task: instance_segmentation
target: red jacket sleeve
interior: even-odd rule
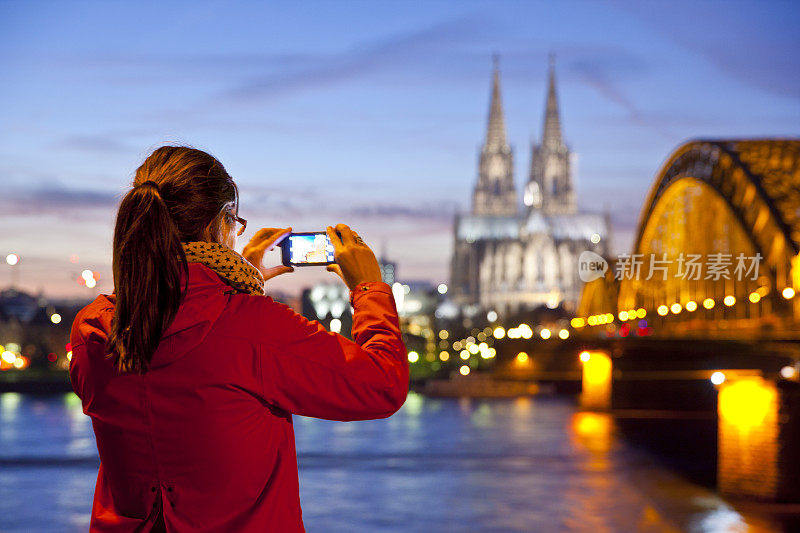
[[[268,319],[273,336],[260,346],[261,379],[265,398],[278,407],[295,414],[339,421],[361,420],[388,417],[403,405],[408,391],[409,369],[406,349],[402,340],[397,312],[390,286],[382,282],[362,283],[351,292],[350,300],[354,309],[353,316],[352,341],[341,335],[328,331],[317,321],[310,321],[283,304],[273,303]]]

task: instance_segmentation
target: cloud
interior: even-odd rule
[[[237,101],[265,99],[290,92],[342,82],[397,62],[416,61],[423,55],[432,51],[440,44],[451,44],[455,40],[472,37],[487,30],[487,20],[474,16],[467,16],[450,21],[434,24],[422,30],[360,44],[338,54],[326,54],[315,57],[305,55],[301,64],[283,63],[279,72],[253,77],[237,84],[219,94],[221,99]]]
[[[109,134],[104,135],[74,135],[68,136],[53,144],[52,147],[58,149],[64,149],[81,151],[117,154],[122,153],[128,154],[137,152],[134,148],[119,140],[117,135]]]
[[[379,219],[407,219],[415,221],[425,220],[442,222],[443,221],[452,222],[458,206],[456,202],[441,202],[434,204],[426,204],[411,206],[399,204],[369,204],[356,206],[349,210],[349,214],[354,216]]]
[[[796,30],[800,23],[800,8],[796,2],[767,2],[747,3],[730,1],[726,2],[692,2],[685,5],[672,4],[672,8],[655,10],[646,2],[624,2],[622,7],[643,22],[651,29],[676,44],[701,56],[727,75],[739,81],[770,93],[795,99],[800,98],[800,55],[796,52],[800,47],[800,33]]]
[[[7,191],[0,199],[3,216],[36,213],[62,214],[66,212],[78,212],[97,209],[108,209],[116,207],[121,197],[121,193],[95,188],[86,188],[66,187],[55,180],[46,180],[34,185],[8,187]]]
[[[568,61],[567,66],[568,71],[578,77],[582,82],[591,87],[606,99],[616,104],[626,112],[630,121],[635,124],[651,129],[661,136],[671,140],[676,136],[659,126],[660,122],[647,117],[634,101],[622,90],[621,85],[632,78],[644,75],[648,70],[645,62],[636,56],[619,51],[607,50],[599,53],[584,53]]]

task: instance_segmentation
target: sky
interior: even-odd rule
[[[291,227],[296,231],[313,231],[342,222],[351,225],[376,252],[396,262],[400,280],[448,281],[454,213],[469,209],[488,115],[493,53],[500,57],[502,95],[518,191],[528,179],[531,145],[542,136],[548,54],[554,53],[563,133],[568,146],[579,156],[574,180],[581,209],[612,213],[614,254],[629,250],[643,201],[661,165],[675,148],[691,138],[800,137],[800,3],[790,1],[382,2],[325,1],[321,2],[49,2],[0,0],[0,256],[15,252],[22,258],[14,268],[0,262],[0,289],[16,278],[18,287],[50,297],[88,297],[113,291],[111,264],[114,219],[120,199],[130,187],[136,167],[158,146],[169,143],[187,144],[214,154],[225,166],[241,190],[240,215],[249,221],[237,250],[261,227]],[[307,267],[268,281],[267,289],[292,294],[317,281],[335,281],[332,274],[319,267]],[[99,272],[98,286],[90,290],[75,281],[84,268]],[[278,251],[268,253],[266,266],[280,263]]]

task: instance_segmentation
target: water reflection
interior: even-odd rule
[[[402,409],[390,419],[343,423],[294,416],[304,520],[309,531],[341,532],[362,531],[408,532],[425,531],[612,531],[742,531],[751,526],[760,531],[780,531],[775,521],[736,510],[710,490],[688,483],[621,439],[610,414],[577,411],[572,399],[540,397],[503,400],[431,399],[411,393]],[[0,400],[0,529],[8,532],[86,530],[98,462],[90,423],[73,395],[44,398],[2,394]]]

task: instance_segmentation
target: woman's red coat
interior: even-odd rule
[[[97,480],[91,519],[91,531],[148,531],[162,508],[167,531],[303,531],[292,415],[347,421],[389,417],[403,405],[408,389],[409,367],[390,286],[381,282],[361,284],[350,295],[354,309],[352,335],[355,342],[326,330],[318,321],[310,321],[270,297],[236,294],[207,266],[189,262],[189,290],[152,359],[150,370],[143,375],[117,373],[105,349],[114,309],[115,295],[102,295],[79,312],[72,327],[71,381],[86,414],[91,417],[101,462]]]

